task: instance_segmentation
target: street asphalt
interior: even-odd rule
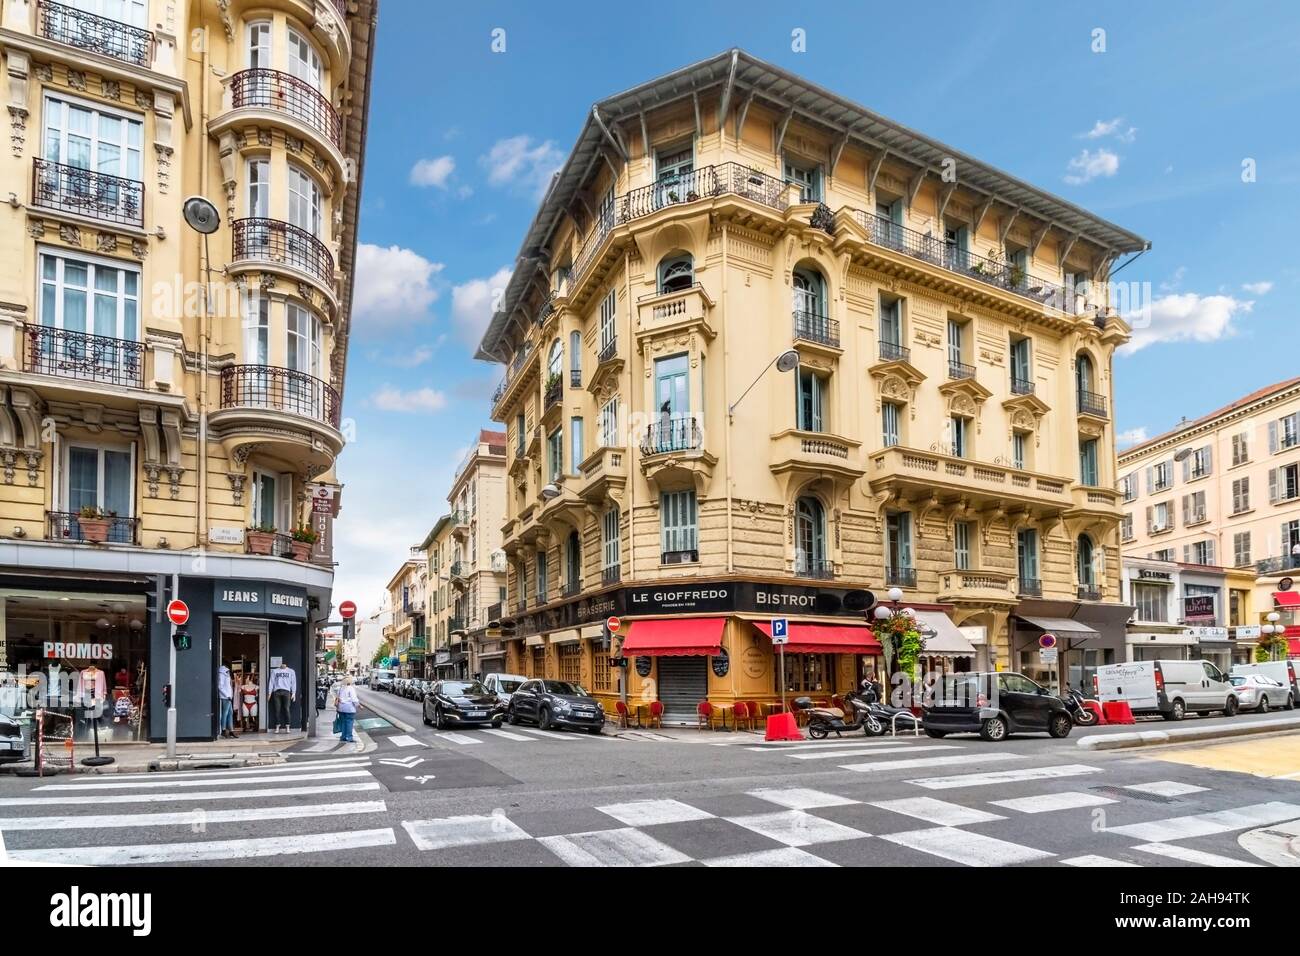
[[[410,733],[367,708],[358,716],[359,744],[346,746],[331,738],[304,742],[278,767],[35,779],[0,777],[0,836],[11,863],[267,865],[820,865],[1239,866],[1299,863],[1274,836],[1300,830],[1300,766],[1288,773],[1298,734],[1289,732],[1237,741],[1114,751],[1083,751],[1076,742],[1084,734],[1126,732],[1132,727],[1079,728],[1065,741],[1034,735],[989,744],[974,736],[869,738],[860,734],[819,742],[765,744],[761,733],[607,728],[602,736],[521,727],[436,732],[421,723],[418,703],[362,689],[362,701],[412,727]],[[1233,719],[1191,718],[1208,726]]]

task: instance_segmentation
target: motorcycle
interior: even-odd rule
[[[846,732],[855,732],[861,729],[867,736],[879,736],[885,734],[886,726],[873,712],[873,706],[852,693],[845,696],[845,702],[852,710],[852,720],[847,719],[843,709],[835,707],[814,707],[810,697],[799,697],[794,700],[794,706],[808,714],[808,731],[811,738],[818,740],[825,739],[832,731],[839,736]]]
[[[1085,700],[1079,692],[1071,688],[1064,693],[1061,697],[1067,709],[1071,714],[1076,725],[1083,726],[1091,726],[1098,723],[1098,715],[1096,711],[1085,705]]]

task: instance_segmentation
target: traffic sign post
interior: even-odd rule
[[[1061,692],[1061,686],[1059,670],[1059,660],[1058,641],[1056,636],[1049,632],[1045,632],[1039,637],[1040,655],[1040,663],[1051,668],[1054,675],[1057,692]]]
[[[783,714],[786,710],[786,678],[784,666],[784,647],[788,642],[788,619],[771,619],[771,638],[773,645],[777,646],[779,660],[781,696],[781,707]]]
[[[627,685],[628,675],[626,659],[621,653],[621,644],[619,658],[625,662],[620,668],[619,682],[620,696],[622,702],[626,707],[628,699],[628,690]],[[611,651],[613,638],[621,630],[621,620],[616,616],[609,616],[605,622],[605,627],[610,636],[610,645]]]
[[[174,599],[167,605],[166,614],[172,625],[172,639],[169,651],[169,680],[168,685],[171,691],[168,702],[166,721],[167,732],[166,753],[167,758],[176,758],[177,730],[176,684],[177,676],[177,650],[176,632],[179,625],[188,622],[189,613],[187,605],[179,599],[179,574],[172,574],[171,590]]]
[[[354,617],[357,611],[356,603],[350,600],[344,600],[339,606],[339,614],[344,619],[350,619]]]

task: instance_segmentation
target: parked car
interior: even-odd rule
[[[501,673],[490,673],[485,677],[483,682],[488,691],[494,693],[501,704],[508,704],[512,694],[527,680],[526,676]]]
[[[19,761],[25,757],[25,744],[22,734],[21,725],[11,717],[0,713],[0,763]]]
[[[1234,664],[1231,669],[1231,676],[1255,674],[1262,674],[1284,685],[1291,691],[1293,707],[1295,702],[1300,701],[1300,683],[1297,679],[1297,669],[1294,661],[1290,660],[1275,661],[1246,664]]]
[[[1187,712],[1206,713],[1220,710],[1227,716],[1236,715],[1240,705],[1239,696],[1227,677],[1212,662],[1205,660],[1157,660],[1108,665],[1098,668],[1095,680],[1097,697],[1102,703],[1120,701],[1127,703],[1134,714],[1159,714],[1167,720],[1181,720]]]
[[[602,705],[588,694],[581,685],[566,681],[534,679],[525,681],[512,694],[506,710],[506,719],[512,724],[524,721],[536,723],[540,729],[575,727],[585,729],[594,735],[602,732],[605,717]]]
[[[391,670],[381,669],[377,669],[371,672],[370,683],[370,688],[378,690],[392,691],[395,678],[395,672]]]
[[[933,703],[923,710],[923,728],[929,737],[940,738],[952,733],[975,732],[987,741],[1001,741],[1012,733],[1045,732],[1055,738],[1067,738],[1074,724],[1073,718],[1062,699],[1024,675],[1012,672],[974,672],[947,675],[937,689]]]
[[[422,709],[423,722],[440,730],[452,726],[490,725],[499,729],[504,717],[504,709],[495,696],[477,680],[446,680],[435,682],[423,698]]]
[[[1294,696],[1288,687],[1268,676],[1262,674],[1233,675],[1228,679],[1236,690],[1240,706],[1245,709],[1266,713],[1274,706],[1289,709],[1294,709]]]

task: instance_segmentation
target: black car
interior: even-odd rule
[[[490,725],[499,728],[504,717],[503,708],[494,694],[476,680],[445,680],[434,682],[424,696],[422,707],[423,722],[440,730],[452,726]]]
[[[589,733],[598,734],[602,732],[605,717],[602,705],[588,694],[579,684],[556,680],[533,679],[525,682],[512,693],[506,712],[506,720],[513,724],[523,721],[535,722],[540,729],[573,727],[587,729]]]
[[[933,702],[924,708],[923,725],[928,737],[941,738],[951,733],[977,732],[986,741],[1001,741],[1014,732],[1045,732],[1055,738],[1067,738],[1073,726],[1073,719],[1063,700],[1032,680],[1018,673],[981,673],[947,674],[936,688]]]

